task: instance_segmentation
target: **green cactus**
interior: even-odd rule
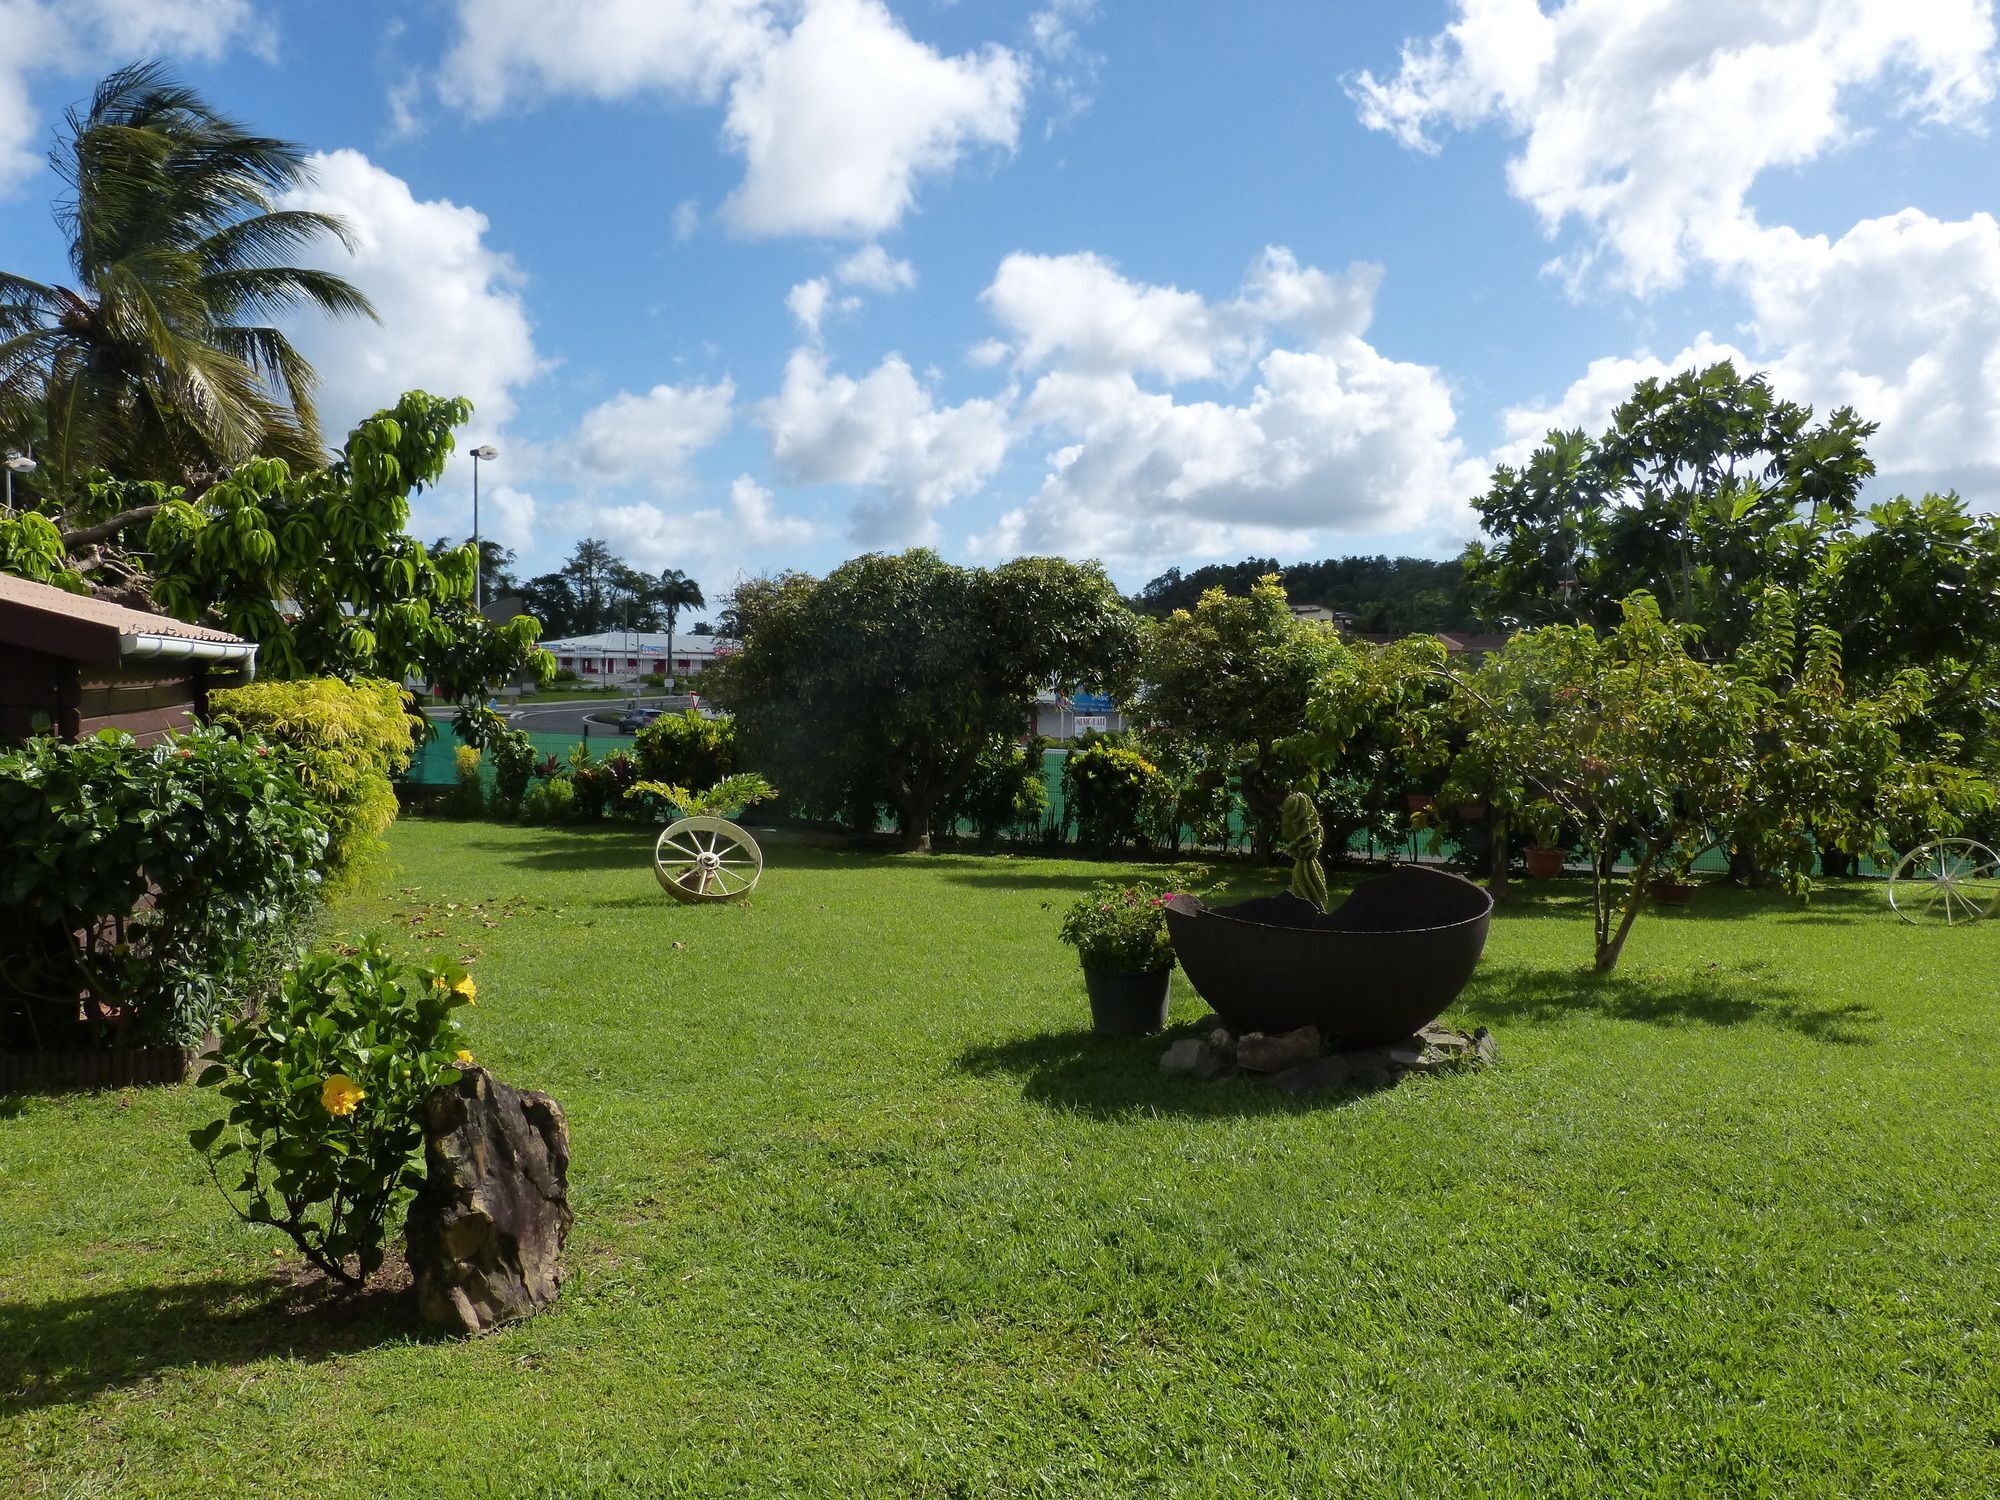
[[[1310,902],[1324,912],[1327,904],[1327,888],[1325,876],[1318,857],[1323,837],[1321,821],[1312,801],[1304,792],[1294,791],[1287,796],[1281,811],[1281,833],[1285,849],[1295,862],[1290,887],[1293,894]]]

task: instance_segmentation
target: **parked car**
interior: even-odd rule
[[[650,724],[662,714],[663,710],[656,707],[643,707],[629,710],[621,716],[616,725],[621,733],[634,733]]]

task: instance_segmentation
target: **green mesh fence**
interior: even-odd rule
[[[1462,846],[1448,838],[1435,841],[1426,833],[1388,844],[1361,831],[1350,838],[1349,853],[1360,858],[1418,859],[1429,863],[1458,859]],[[634,737],[593,729],[589,734],[530,732],[528,736],[540,757],[554,756],[565,765],[576,746],[586,742],[593,757],[599,760],[633,747]],[[449,725],[440,724],[436,735],[413,761],[406,779],[421,786],[448,786],[456,781],[455,752],[459,742]],[[1042,769],[1049,799],[1045,824],[1012,828],[1008,835],[1019,843],[1046,840],[1050,829],[1066,827],[1062,775],[1067,750],[1045,750]],[[1726,874],[1730,864],[1724,851],[1711,849],[1694,861],[1694,873]],[[1232,813],[1227,830],[1227,848],[1246,849],[1249,841],[1240,816]],[[1859,875],[1885,879],[1891,870],[1865,859],[1860,862]],[[1182,829],[1182,850],[1196,848],[1191,830]],[[483,779],[491,785],[491,764],[482,767]],[[954,831],[969,835],[976,830],[963,824]]]

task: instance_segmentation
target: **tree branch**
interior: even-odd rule
[[[66,552],[72,552],[79,548],[110,539],[130,525],[150,519],[163,508],[163,502],[135,508],[115,515],[102,522],[62,533],[61,538]]]

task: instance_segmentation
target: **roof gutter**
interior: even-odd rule
[[[121,662],[154,662],[187,661],[238,666],[246,680],[254,678],[257,646],[250,642],[209,640],[159,634],[136,633],[119,636],[119,653]]]

